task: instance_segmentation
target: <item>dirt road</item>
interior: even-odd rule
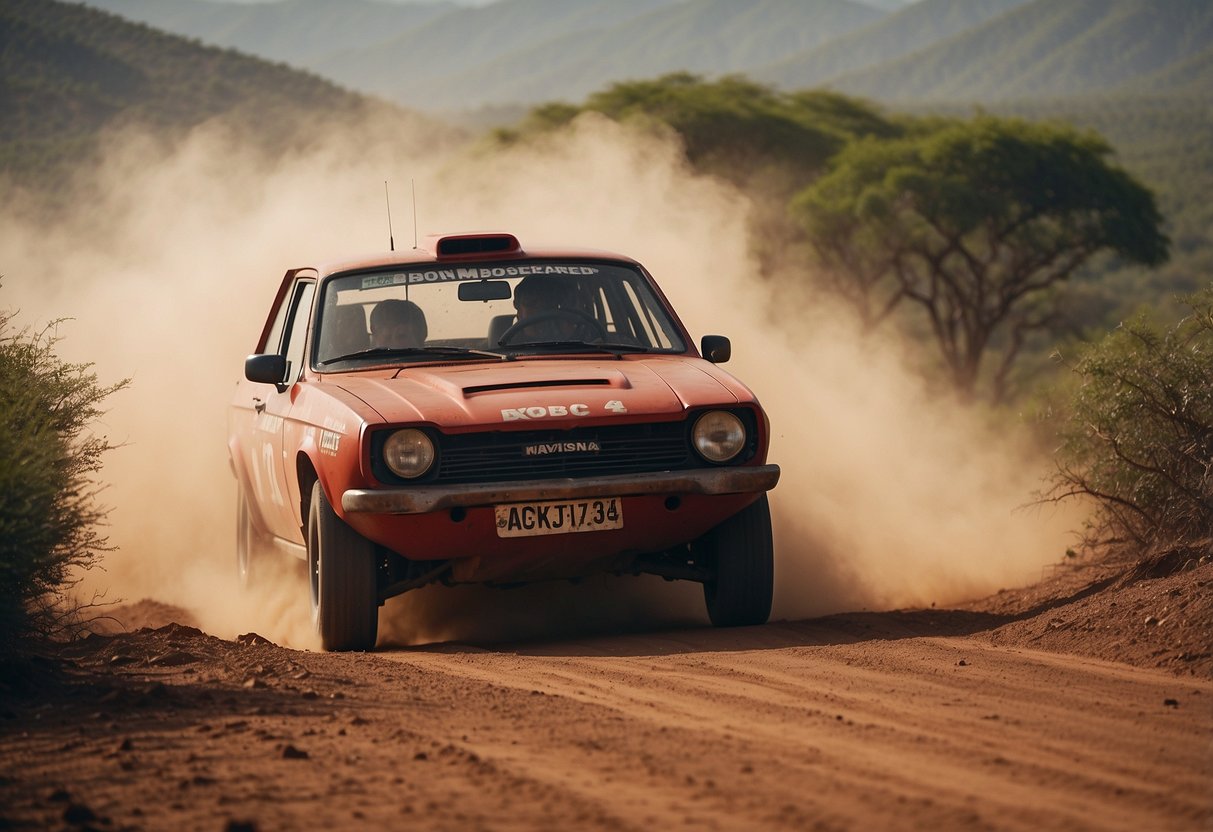
[[[490,647],[459,644],[349,656],[296,652],[249,637],[231,643],[179,626],[86,640],[70,649],[67,675],[35,664],[0,703],[0,828],[63,826],[104,828],[771,829],[943,828],[1052,829],[1205,829],[1213,820],[1213,684],[1205,680],[1070,656],[995,646],[983,634],[991,616],[971,611],[855,615],[731,631],[697,629]]]
[[[496,653],[391,654],[390,660],[487,684],[537,690],[562,700],[560,712],[507,733],[469,727],[468,748],[604,808],[624,822],[639,826],[689,824],[698,828],[749,828],[756,820],[769,827],[996,826],[1026,828],[1097,827],[1135,829],[1194,826],[1210,808],[1213,689],[1113,666],[1038,653],[999,651],[969,639],[852,637],[811,626],[773,626],[738,634],[690,633],[562,645],[515,655]],[[521,742],[538,731],[545,741]],[[1184,711],[1164,703],[1183,700]]]

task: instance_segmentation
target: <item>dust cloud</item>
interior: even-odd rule
[[[69,218],[53,227],[29,223],[12,203],[0,213],[1,297],[29,324],[65,317],[58,351],[68,360],[93,362],[103,383],[130,376],[131,388],[115,396],[100,431],[124,445],[105,460],[112,551],[81,586],[112,599],[150,599],[187,608],[205,629],[225,637],[252,629],[283,644],[312,648],[305,585],[291,566],[254,593],[238,592],[233,567],[235,488],[226,457],[226,405],[285,269],[315,260],[387,248],[382,181],[393,182],[397,246],[412,235],[407,183],[415,179],[421,233],[492,228],[513,231],[527,244],[570,244],[623,251],[652,270],[694,336],[721,332],[734,340],[732,370],[758,393],[772,420],[771,458],[784,472],[772,499],[777,551],[775,619],[849,610],[952,602],[1037,578],[1042,565],[1059,561],[1075,518],[1021,510],[1045,467],[1022,440],[935,396],[904,362],[907,345],[859,337],[848,315],[810,291],[777,295],[756,274],[747,249],[745,201],[721,182],[690,174],[669,142],[634,135],[605,119],[584,117],[542,146],[488,154],[427,145],[424,135],[395,147],[366,145],[354,131],[328,136],[308,151],[273,160],[250,150],[220,125],[207,125],[171,148],[130,132],[112,137],[104,165]],[[578,586],[531,587],[511,593],[470,588],[425,590],[390,602],[382,616],[390,640],[525,637],[705,621],[697,585],[602,577]]]

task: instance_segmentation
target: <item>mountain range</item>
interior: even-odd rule
[[[1129,92],[1150,94],[1213,93],[1213,75],[1208,74],[1213,58],[1213,4],[1205,0],[1038,0],[1014,7],[985,22],[936,43],[933,47],[830,78],[830,85],[843,92],[893,101],[938,100],[989,101]],[[913,7],[897,15],[909,17],[927,10]],[[1173,81],[1182,80],[1184,89],[1177,89]]]
[[[710,77],[739,72],[786,89],[824,86],[886,102],[982,102],[1089,94],[1208,94],[1213,88],[1213,2],[1196,0],[925,0],[907,5],[841,0],[502,0],[483,6],[467,6],[448,1],[395,5],[365,0],[281,0],[267,3],[235,4],[202,0],[86,0],[91,5],[183,35],[304,68],[351,88],[436,114],[453,114],[486,107],[525,106],[552,100],[576,101],[613,82],[687,70]]]
[[[44,0],[4,0],[0,5],[0,150],[0,173],[43,190],[54,189],[68,171],[98,148],[99,139],[109,127],[138,124],[168,139],[221,115],[232,128],[246,128],[247,139],[271,152],[306,143],[320,125],[358,120],[379,125],[385,132],[420,118],[393,105],[348,90],[320,77],[238,52],[203,45],[87,7]],[[433,130],[452,132],[442,125]]]

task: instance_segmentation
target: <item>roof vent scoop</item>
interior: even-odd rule
[[[439,258],[460,256],[495,255],[521,252],[521,247],[516,237],[510,234],[500,233],[490,233],[486,234],[468,234],[437,237],[434,254]]]

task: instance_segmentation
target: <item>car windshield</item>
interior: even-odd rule
[[[415,267],[335,276],[325,283],[319,309],[314,363],[320,370],[339,371],[370,363],[459,359],[506,360],[528,355],[581,353],[682,352],[686,349],[676,327],[640,271],[622,264],[591,261],[548,261],[544,260]]]

